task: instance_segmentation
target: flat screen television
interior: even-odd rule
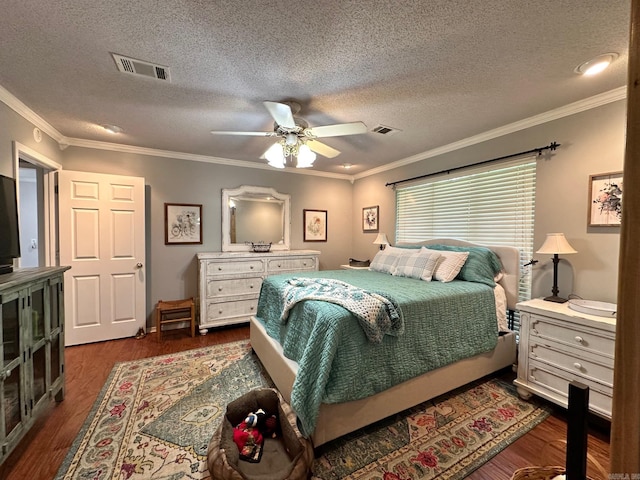
[[[16,180],[0,174],[0,274],[9,273],[13,271],[13,259],[20,257],[20,242],[18,213]]]

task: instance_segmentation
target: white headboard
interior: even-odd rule
[[[406,245],[422,245],[427,246],[431,244],[440,244],[456,246],[476,246],[488,248],[496,253],[502,263],[504,276],[498,283],[504,288],[506,295],[508,309],[515,310],[515,306],[518,301],[518,293],[520,274],[520,258],[519,251],[516,247],[502,246],[496,246],[477,244],[462,240],[450,238],[441,238],[439,239],[432,239],[420,242],[402,243],[396,245],[399,247]]]

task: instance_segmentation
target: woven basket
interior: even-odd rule
[[[566,468],[562,466],[533,466],[517,469],[512,475],[511,480],[550,480],[559,475],[565,474]],[[608,480],[609,477],[607,472],[593,456],[587,452],[587,459],[599,473],[598,480]],[[557,439],[548,442],[544,445],[541,451],[540,458],[543,464],[548,453],[548,449],[554,445],[560,446],[566,449],[566,440]],[[587,476],[587,480],[597,480],[592,477]]]
[[[265,253],[270,251],[272,243],[271,242],[267,243],[255,243],[251,242],[251,244],[253,252],[256,252]]]
[[[516,470],[513,474],[510,480],[550,480],[559,475],[565,474],[565,468],[558,466],[541,466],[537,467],[527,467]],[[591,477],[586,477],[590,480],[592,480]]]

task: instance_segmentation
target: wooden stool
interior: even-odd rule
[[[161,341],[163,324],[173,323],[189,321],[191,330],[191,337],[195,337],[195,306],[193,297],[183,300],[165,301],[159,300],[156,307],[156,324],[157,340]]]

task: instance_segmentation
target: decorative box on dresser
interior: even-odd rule
[[[519,345],[517,378],[514,382],[521,397],[528,398],[534,394],[566,407],[568,403],[568,385],[572,380],[589,386],[589,407],[591,411],[607,419],[611,419],[614,354],[616,319],[592,315],[571,310],[568,303],[557,303],[536,299],[518,303],[517,308],[520,312],[521,327]]]
[[[11,273],[0,275],[0,319],[2,324],[0,350],[0,357],[3,363],[0,373],[0,464],[9,454],[35,422],[38,416],[46,411],[50,400],[62,401],[64,396],[64,332],[63,273],[70,267],[38,267],[19,269]]]
[[[318,270],[320,252],[313,250],[282,250],[265,253],[245,252],[210,252],[198,253],[199,330],[202,335],[206,334],[208,328],[247,322],[256,311],[262,280],[268,275],[280,273],[288,273]]]

